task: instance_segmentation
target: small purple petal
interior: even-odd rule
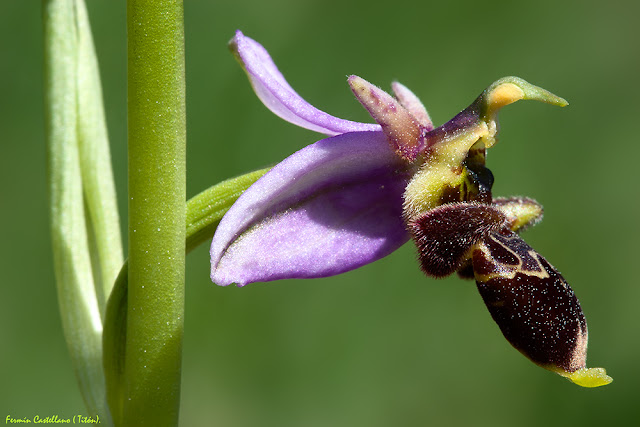
[[[359,77],[353,75],[348,78],[348,82],[354,94],[360,103],[364,106],[374,119],[381,127],[389,142],[398,155],[411,162],[415,161],[425,147],[424,132],[425,130],[404,106],[390,95],[378,87]]]
[[[379,259],[391,253],[407,241],[409,237],[402,218],[402,195],[412,170],[394,154],[382,132],[360,132],[344,134],[319,141],[295,153],[276,166],[242,195],[221,221],[213,240],[211,250],[212,270],[211,277],[213,282],[223,286],[236,283],[241,286],[248,283],[290,278],[310,278],[330,276],[354,269]]]
[[[328,135],[337,135],[342,133],[362,131],[375,131],[380,129],[379,125],[355,122],[338,118],[319,110],[308,103],[294,91],[279,71],[265,48],[254,40],[237,31],[235,36],[230,43],[230,47],[243,66],[257,95],[267,108],[283,119],[298,126]]]
[[[424,127],[426,131],[430,131],[435,128],[425,107],[415,94],[405,86],[398,82],[392,82],[392,89],[394,94],[402,106],[407,109],[416,120]]]

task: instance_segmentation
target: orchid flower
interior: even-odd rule
[[[611,383],[603,368],[586,368],[587,326],[577,297],[558,271],[520,238],[519,232],[542,219],[542,208],[536,201],[524,197],[496,198],[492,196],[493,175],[485,165],[485,151],[496,143],[498,109],[519,100],[536,100],[559,106],[567,105],[566,100],[516,77],[505,77],[491,84],[472,104],[442,126],[435,128],[424,106],[410,90],[395,81],[392,85],[395,98],[361,78],[352,75],[347,80],[355,96],[378,124],[359,123],[337,118],[312,107],[290,87],[262,45],[238,32],[229,45],[248,76],[256,94],[271,111],[289,122],[329,136],[289,156],[254,184],[235,203],[219,224],[211,245],[212,281],[222,286],[294,278],[318,278],[342,273],[378,260],[412,239],[417,246],[421,269],[430,277],[443,277],[456,272],[463,278],[474,278],[487,307],[507,340],[532,361],[583,386],[593,387]]]

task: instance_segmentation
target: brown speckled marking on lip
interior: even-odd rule
[[[515,347],[535,363],[542,366],[549,365],[558,367],[567,372],[573,372],[586,366],[587,324],[577,297],[560,273],[516,235],[514,239],[488,239],[473,252],[473,261],[478,289],[492,316],[507,340]],[[515,266],[512,259],[514,252],[522,257]],[[510,254],[507,259],[501,258],[504,253]],[[531,262],[535,254],[536,262]],[[499,249],[503,244],[508,246]],[[539,271],[540,266],[544,272]]]

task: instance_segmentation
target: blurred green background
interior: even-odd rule
[[[311,103],[339,117],[370,121],[347,87],[346,75],[357,74],[385,88],[396,78],[420,96],[438,126],[466,106],[494,79],[515,74],[566,98],[571,104],[565,110],[537,103],[519,103],[502,111],[500,143],[490,150],[488,163],[496,177],[494,195],[528,195],[545,205],[546,220],[525,235],[527,241],[563,272],[580,299],[590,327],[589,366],[604,366],[615,382],[600,389],[583,389],[528,362],[503,339],[471,281],[426,279],[419,270],[411,244],[375,264],[334,278],[221,288],[210,283],[207,246],[188,256],[186,316],[181,422],[185,426],[499,426],[636,425],[640,417],[637,401],[640,387],[638,302],[640,294],[637,278],[640,202],[637,184],[640,141],[638,131],[639,3],[631,1],[405,1],[381,2],[318,0],[192,1],[185,4],[188,132],[188,196],[192,196],[217,181],[274,163],[321,136],[281,121],[260,104],[225,45],[237,28],[266,46],[291,84]],[[0,199],[2,295],[0,299],[0,418],[85,414],[62,335],[56,299],[48,228],[42,105],[42,36],[40,4],[32,1],[4,1],[0,3]],[[121,216],[126,223],[126,70],[125,1],[87,1],[100,62]]]

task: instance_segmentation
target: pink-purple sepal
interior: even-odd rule
[[[330,276],[354,269],[377,260],[393,252],[409,239],[402,217],[402,193],[413,170],[390,149],[383,132],[348,133],[321,140],[295,153],[277,165],[243,194],[220,222],[211,246],[212,281],[223,286],[235,283],[241,286],[249,283],[291,278],[313,278]]]

